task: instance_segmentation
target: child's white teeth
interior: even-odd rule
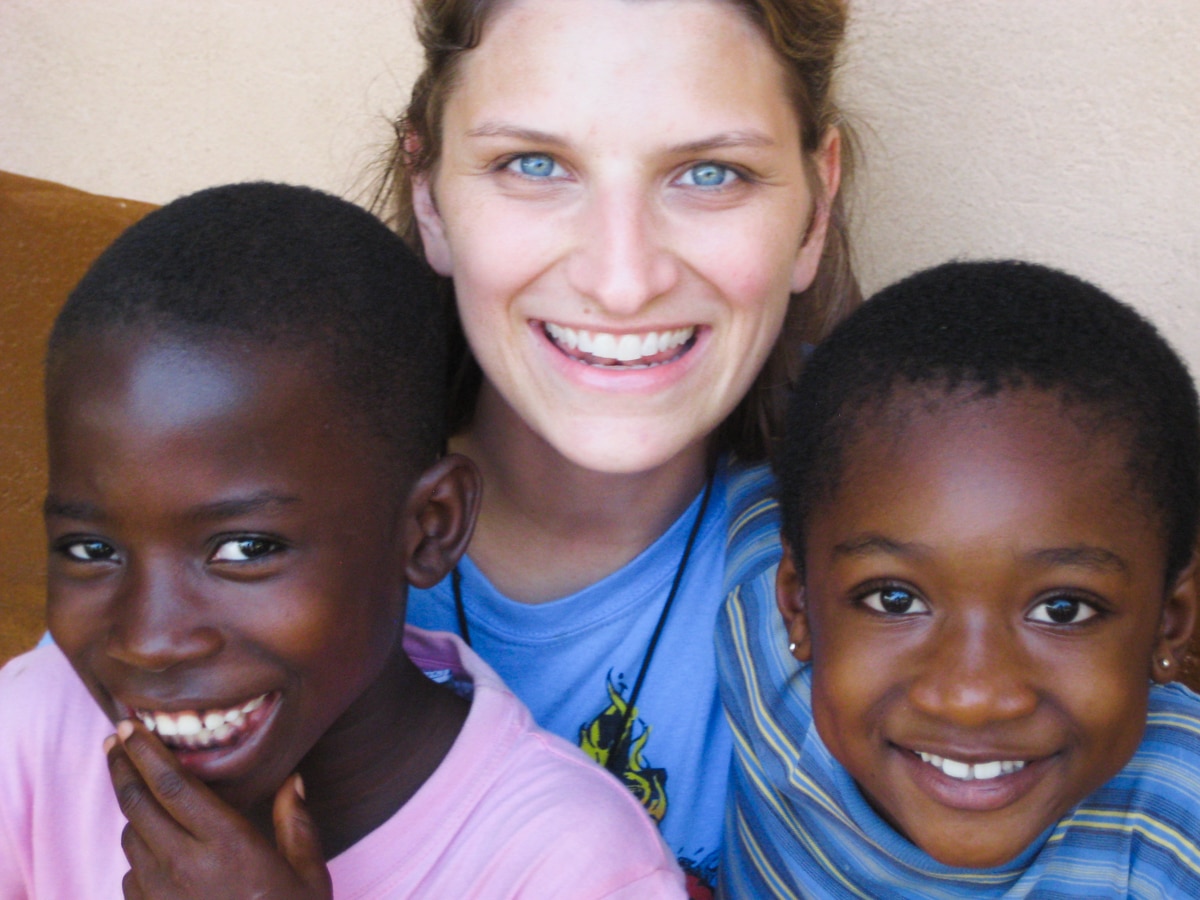
[[[575,329],[553,323],[547,322],[543,325],[548,336],[561,347],[600,359],[631,363],[675,349],[688,342],[695,334],[695,326],[659,332],[648,332],[644,334],[616,334]]]
[[[983,763],[971,764],[941,757],[933,754],[916,751],[919,758],[926,763],[937,768],[949,777],[959,780],[969,781],[974,780],[989,780],[1021,770],[1027,764],[1023,761],[991,761]]]
[[[136,710],[135,714],[148,729],[158,734],[168,745],[188,747],[192,749],[209,747],[231,740],[245,724],[247,716],[263,705],[268,695],[263,694],[240,706],[223,710],[189,711],[170,713]]]

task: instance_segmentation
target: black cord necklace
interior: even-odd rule
[[[628,760],[630,732],[637,701],[644,683],[659,640],[686,570],[692,550],[705,516],[713,485],[713,478],[710,474],[707,480],[696,517],[691,528],[670,589],[645,653],[618,730],[609,745],[605,768],[619,777],[626,767]],[[468,623],[462,592],[460,571],[457,566],[451,571],[451,584],[460,634],[464,641],[470,646]]]

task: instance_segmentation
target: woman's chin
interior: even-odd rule
[[[647,475],[656,471],[675,468],[688,469],[704,466],[706,439],[704,435],[697,436],[692,428],[687,434],[673,436],[657,425],[639,427],[636,422],[607,420],[580,423],[575,427],[557,427],[545,430],[541,436],[567,461],[584,470],[605,475],[626,476]]]

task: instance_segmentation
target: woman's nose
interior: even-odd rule
[[[678,282],[680,264],[668,245],[667,226],[642,188],[627,186],[608,190],[596,189],[580,212],[573,252],[568,262],[568,279],[571,287],[598,307],[601,312],[612,317],[634,316],[656,299],[669,292]]]
[[[1028,679],[1030,664],[1009,624],[995,621],[991,616],[962,616],[940,629],[929,650],[919,661],[917,674],[910,683],[908,699],[912,706],[923,714],[963,728],[975,728],[1018,719],[1032,714],[1038,704],[1038,693]]]
[[[116,596],[106,650],[111,658],[145,671],[162,672],[182,663],[203,659],[217,653],[223,644],[220,630],[202,619],[203,605],[187,583],[188,579],[181,568],[165,561],[153,563],[131,564]]]

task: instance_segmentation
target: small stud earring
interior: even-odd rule
[[[797,644],[794,642],[789,642],[788,648],[790,653],[794,654],[796,649]]]
[[[1169,669],[1171,664],[1169,658],[1163,657],[1160,662],[1161,666],[1165,669]]]

